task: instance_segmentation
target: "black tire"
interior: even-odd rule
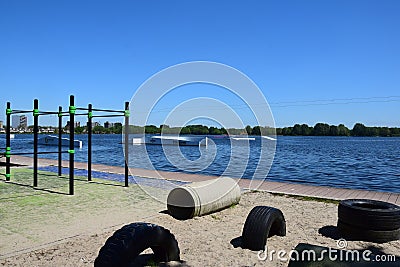
[[[160,261],[167,262],[180,260],[180,253],[178,243],[173,234],[171,234],[169,230],[157,225],[148,223],[134,223],[124,226],[115,232],[112,236],[108,238],[104,245],[100,250],[98,256],[95,260],[94,265],[96,267],[118,267],[127,266],[143,251],[148,248],[152,249],[156,258]]]
[[[347,224],[369,230],[387,231],[399,229],[400,227],[400,207],[396,205],[389,203],[380,201],[364,199],[347,199],[349,200],[344,200],[339,203],[338,212],[338,219],[343,222]]]
[[[350,225],[338,219],[338,223],[337,225],[338,229],[344,238],[348,240],[359,241],[365,241],[378,243],[382,243],[399,240],[400,238],[400,228],[395,230],[378,230],[364,229],[356,226]]]
[[[252,250],[264,250],[266,245],[267,238],[273,236],[273,235],[284,236],[286,235],[286,225],[284,217],[280,210],[272,207],[264,206],[255,206],[251,211],[247,217],[244,226],[242,234],[242,248],[246,248]]]

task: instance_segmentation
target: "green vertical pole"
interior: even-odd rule
[[[11,135],[10,137],[11,125],[10,127],[11,121],[11,115],[12,111],[11,110],[11,106],[10,102],[7,102],[6,117],[6,181],[10,181],[11,174],[10,173],[10,168],[11,162],[10,164],[11,151],[11,147],[10,143]]]
[[[69,108],[70,120],[69,129],[70,133],[69,136],[70,140],[69,145],[69,193],[70,195],[74,195],[74,123],[75,109],[76,111],[74,97],[72,94],[70,97],[70,104]]]
[[[38,99],[34,99],[34,108],[33,112],[34,120],[34,126],[33,130],[34,134],[34,146],[33,157],[34,155],[33,164],[33,169],[34,167],[33,174],[33,186],[36,187],[38,186],[38,131],[39,133],[38,118],[39,114],[38,113],[39,106]]]
[[[61,176],[62,174],[62,108],[63,107],[59,106],[58,117],[59,117],[58,126],[58,163],[58,176]]]
[[[88,131],[88,181],[91,181],[92,179],[92,104],[89,104],[88,107],[88,123],[87,127]]]
[[[125,164],[125,187],[128,187],[128,181],[129,171],[128,167],[129,161],[129,143],[128,145],[129,139],[129,102],[125,102],[125,117],[124,135],[124,140]]]

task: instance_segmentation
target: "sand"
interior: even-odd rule
[[[289,262],[280,260],[276,257],[272,260],[259,260],[256,252],[232,246],[231,242],[241,236],[242,229],[247,216],[253,207],[259,205],[266,205],[281,209],[286,219],[287,233],[285,237],[275,236],[268,238],[267,245],[268,251],[277,250],[284,250],[288,252],[300,242],[336,248],[335,226],[337,221],[337,204],[298,199],[286,196],[274,195],[264,192],[249,192],[243,194],[240,203],[235,206],[213,214],[184,221],[179,221],[162,212],[166,208],[163,204],[155,201],[150,198],[141,200],[128,210],[120,208],[105,210],[104,217],[94,216],[88,216],[87,219],[80,217],[80,223],[71,222],[72,225],[79,225],[79,230],[75,227],[59,227],[58,231],[47,225],[41,225],[42,235],[49,235],[48,241],[25,250],[18,252],[18,246],[13,247],[14,252],[3,255],[0,261],[0,265],[5,266],[92,266],[99,250],[109,236],[123,225],[134,222],[143,221],[158,224],[170,230],[175,236],[179,244],[182,262],[178,264],[185,266],[287,266]],[[347,249],[371,249],[389,254],[399,254],[400,248],[400,240],[381,244],[357,241],[348,241]],[[64,238],[54,238],[54,233],[63,232]],[[146,250],[143,254],[151,254],[151,250]],[[104,222],[103,218],[111,218]]]

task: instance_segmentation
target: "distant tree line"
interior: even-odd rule
[[[318,123],[313,127],[306,124],[296,124],[292,127],[276,128],[276,135],[302,136],[370,136],[393,137],[400,137],[400,128],[394,127],[368,127],[361,123],[356,123],[352,129],[347,128],[344,124],[334,125],[329,125],[325,123]]]
[[[122,132],[123,126],[122,128],[122,123],[115,123],[113,127],[110,127],[106,128],[102,126],[99,125],[93,126],[92,131],[93,134],[121,134]],[[75,130],[74,132],[77,134],[83,134],[87,133],[87,126],[79,126],[74,128]],[[58,130],[59,129],[56,129],[56,133]]]
[[[158,134],[162,132],[165,134],[181,134],[204,135],[224,135],[228,134],[233,135],[271,135],[275,134],[277,135],[300,136],[372,136],[393,137],[397,136],[400,137],[400,128],[390,127],[368,127],[361,123],[356,123],[352,129],[347,128],[344,124],[335,125],[331,125],[324,123],[318,123],[313,126],[310,126],[306,124],[296,124],[292,127],[276,128],[256,126],[252,127],[248,125],[243,129],[239,129],[231,128],[227,129],[223,128],[209,127],[202,125],[190,125],[183,127],[170,127],[167,125],[160,125],[160,128],[154,125],[144,126],[144,132],[150,134]],[[131,133],[143,133],[143,128],[138,126],[132,126]]]
[[[400,137],[400,128],[394,127],[368,127],[361,123],[356,123],[351,130],[342,124],[337,125],[331,125],[324,123],[318,123],[313,126],[310,126],[306,124],[296,124],[292,127],[276,128],[256,126],[252,127],[248,125],[243,129],[210,127],[202,125],[190,125],[182,127],[171,127],[167,125],[163,125],[157,126],[153,125],[141,126],[136,126],[130,125],[129,132],[132,133],[161,134],[180,134],[185,135],[189,134],[194,135],[250,135],[270,135],[301,136],[370,136],[393,137]],[[123,127],[121,123],[116,123],[114,127],[106,128],[102,126],[97,126],[93,127],[93,134],[121,134],[123,130]],[[75,133],[79,134],[83,133],[87,133],[87,127],[75,127]]]

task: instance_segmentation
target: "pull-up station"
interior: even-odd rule
[[[39,101],[35,98],[33,105],[33,110],[11,110],[11,102],[7,102],[6,109],[6,150],[4,154],[6,157],[6,181],[10,181],[11,177],[11,155],[33,155],[33,186],[38,187],[38,154],[58,154],[58,175],[62,176],[62,153],[69,153],[69,194],[74,195],[74,159],[75,149],[74,144],[75,116],[86,115],[88,119],[87,127],[88,139],[87,169],[88,173],[88,181],[92,181],[92,118],[119,117],[125,117],[124,124],[124,140],[125,174],[125,187],[128,187],[129,167],[128,169],[129,153],[129,148],[128,144],[129,136],[129,102],[125,102],[124,110],[94,109],[90,103],[87,108],[75,107],[75,99],[73,95],[70,96],[70,103],[68,111],[63,111],[60,105],[58,112],[39,111]],[[25,114],[27,113],[32,113],[34,118],[33,133],[34,138],[33,147],[33,152],[23,152],[17,153],[11,152],[11,114]],[[58,151],[51,152],[47,151],[38,152],[39,117],[44,115],[58,115]],[[69,116],[69,148],[66,152],[62,150],[62,116]],[[94,112],[99,112],[114,113],[116,114],[97,115],[93,115]],[[78,114],[76,110],[83,111],[87,111],[87,113]]]

